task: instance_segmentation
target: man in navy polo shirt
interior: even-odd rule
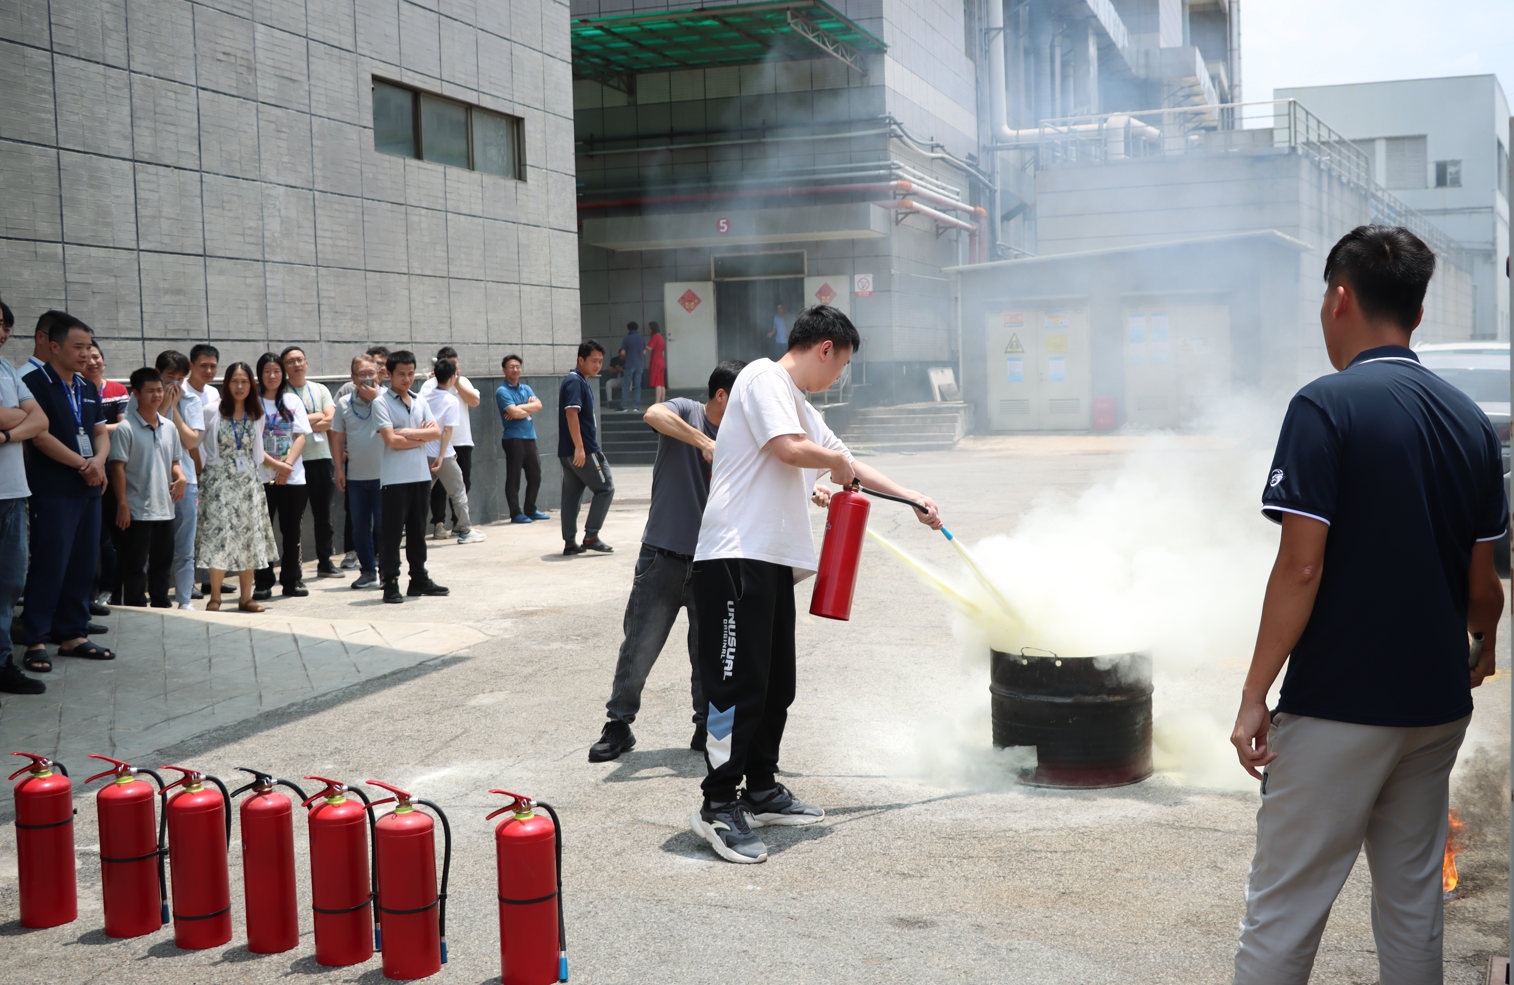
[[[45,641],[59,643],[58,655],[113,660],[115,653],[88,641],[89,603],[100,533],[101,505],[110,440],[96,387],[81,375],[93,335],[88,325],[62,311],[48,311],[41,318],[50,322],[48,332],[50,357],[46,365],[30,370],[22,379],[49,420],[48,429],[35,436],[28,447],[27,477],[30,488],[29,516],[32,533],[21,633],[28,667],[45,657]]]
[[[1243,768],[1262,781],[1255,856],[1247,883],[1235,983],[1306,983],[1331,906],[1364,844],[1373,883],[1373,925],[1383,985],[1442,981],[1442,859],[1447,830],[1449,776],[1473,709],[1470,690],[1492,674],[1495,634],[1504,596],[1493,562],[1493,543],[1508,534],[1498,437],[1472,400],[1420,364],[1408,346],[1436,260],[1429,247],[1403,227],[1362,226],[1340,239],[1327,258],[1321,320],[1329,361],[1340,371],[1304,386],[1289,405],[1263,497],[1263,512],[1282,526],[1280,549],[1266,589],[1261,624],[1232,737]],[[1267,692],[1286,661],[1288,669],[1276,708],[1267,708]],[[1482,635],[1481,658],[1469,669],[1469,633]]]
[[[560,516],[565,555],[581,554],[588,550],[608,553],[614,550],[597,536],[613,499],[614,489],[610,470],[597,442],[592,385],[588,381],[599,374],[604,360],[604,347],[594,339],[587,339],[579,345],[575,369],[569,372],[560,383],[558,405],[558,455],[562,468]],[[577,522],[581,499],[586,489],[593,494],[581,545],[577,540]]]

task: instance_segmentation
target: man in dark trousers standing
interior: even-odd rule
[[[745,362],[727,361],[718,365],[709,378],[705,403],[679,397],[650,407],[643,419],[660,434],[653,471],[650,508],[623,622],[625,638],[619,652],[602,736],[588,751],[591,763],[613,760],[636,745],[630,726],[639,711],[644,684],[668,637],[680,607],[687,611],[694,733],[690,748],[704,751],[706,706],[699,681],[697,617],[692,594],[693,553],[697,547],[699,524],[708,495],[715,441],[731,389]]]
[[[1306,983],[1327,917],[1364,845],[1373,883],[1372,921],[1383,985],[1412,985],[1442,981],[1442,861],[1447,832],[1449,777],[1473,709],[1470,691],[1494,672],[1494,641],[1504,595],[1493,561],[1493,543],[1508,534],[1498,435],[1473,400],[1421,365],[1409,346],[1436,261],[1430,249],[1407,229],[1363,225],[1342,238],[1328,254],[1320,318],[1330,363],[1339,371],[1306,385],[1290,402],[1262,499],[1264,515],[1281,524],[1281,544],[1266,590],[1258,635],[1232,736],[1243,769],[1262,781],[1256,851],[1249,875],[1234,980],[1238,985]],[[1286,662],[1287,671],[1276,707],[1268,709],[1267,692]],[[1481,656],[1469,669],[1469,633],[1481,635]]]
[[[804,395],[830,389],[861,345],[859,333],[844,313],[827,305],[806,309],[796,321],[781,360],[758,359],[744,368],[731,392],[717,440],[710,491],[701,526],[693,571],[701,685],[708,701],[704,800],[690,824],[725,860],[741,863],[764,862],[768,852],[750,826],[811,824],[824,819],[822,808],[801,801],[777,781],[781,739],[796,688],[794,584],[818,568],[807,508],[813,474],[826,471],[843,487],[858,478],[872,488],[923,503],[917,519],[935,529],[942,525],[934,503],[855,460]]]
[[[604,358],[604,347],[594,339],[579,343],[575,368],[560,382],[558,404],[558,455],[562,468],[560,516],[565,555],[583,554],[587,549],[608,554],[613,548],[600,539],[598,535],[614,496],[613,482],[609,467],[598,445],[594,411],[593,387],[588,381],[599,374]],[[582,495],[586,489],[593,494],[581,545],[577,539],[577,522]]]
[[[505,495],[512,523],[525,523],[550,519],[549,515],[536,507],[541,478],[541,473],[536,434],[531,417],[543,409],[541,401],[529,385],[521,381],[522,359],[512,352],[501,359],[504,382],[496,391],[496,404],[501,416],[501,446],[505,456]],[[520,497],[520,479],[523,470],[526,478],[524,506]]]
[[[406,597],[447,596],[450,590],[433,582],[426,569],[427,555],[425,537],[432,477],[424,446],[442,435],[426,401],[411,392],[416,366],[414,353],[402,349],[388,355],[389,387],[373,403],[374,420],[384,448],[380,462],[381,548],[379,561],[384,603],[401,604]],[[405,594],[399,591],[400,540],[403,535],[410,578]]]

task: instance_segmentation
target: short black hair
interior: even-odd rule
[[[4,301],[0,299],[0,324],[7,328],[13,327],[15,323],[14,315],[12,311]]]
[[[239,372],[245,374],[249,383],[249,392],[245,402],[245,412],[251,420],[260,420],[263,415],[263,405],[259,395],[259,383],[252,367],[245,362],[237,361],[226,367],[223,377],[219,410],[222,417],[229,419],[233,418],[238,408],[238,402],[233,396],[230,384],[233,376]]]
[[[92,338],[88,347],[94,349],[100,353],[102,361],[103,363],[105,356],[104,358],[103,350],[99,345],[97,341]]]
[[[381,360],[386,360],[390,350],[385,346],[379,344],[375,344],[370,346],[365,350],[366,354]]]
[[[523,361],[519,355],[511,353],[503,357],[501,364],[502,371],[511,360],[519,362],[523,365]]]
[[[589,358],[594,352],[605,353],[604,346],[593,339],[584,339],[579,345],[577,351],[577,358],[582,359]]]
[[[400,365],[407,364],[414,366],[417,362],[414,353],[408,350],[397,350],[386,355],[386,369],[392,375]]]
[[[297,351],[304,355],[305,351],[301,345],[293,344],[285,347],[279,354],[279,359],[282,364],[288,357],[291,353]]]
[[[156,368],[143,366],[133,371],[130,375],[128,383],[131,392],[140,392],[147,383],[154,382],[162,383],[163,381],[160,371]]]
[[[155,359],[155,368],[158,373],[173,371],[187,374],[190,368],[190,360],[181,352],[171,349],[160,352]]]
[[[1373,224],[1358,226],[1339,240],[1327,255],[1323,279],[1332,287],[1343,282],[1351,287],[1364,315],[1370,319],[1387,319],[1409,331],[1413,330],[1419,319],[1425,294],[1436,265],[1436,255],[1417,235],[1405,228]]]
[[[847,315],[836,308],[828,305],[815,305],[803,310],[796,319],[788,335],[788,350],[804,350],[829,340],[838,348],[847,348],[854,354],[860,350],[861,342],[860,334]]]
[[[220,356],[219,350],[213,345],[206,343],[199,343],[190,348],[189,357],[191,363],[197,362],[205,356],[209,356],[215,359],[219,364]]]
[[[446,345],[439,348],[436,354],[436,359],[451,359],[455,360],[459,357],[455,348],[449,345]]]
[[[46,332],[50,341],[62,345],[66,342],[70,331],[75,328],[79,328],[93,335],[92,329],[81,320],[61,310],[51,309],[40,315],[34,333]]]
[[[647,328],[650,333],[655,334],[660,331],[660,324],[657,320],[652,320],[647,322]]]
[[[293,413],[285,404],[283,398],[286,393],[292,392],[281,358],[272,352],[266,352],[258,358],[256,365],[256,374],[253,378],[253,389],[257,395],[261,395],[263,391],[262,376],[263,371],[267,365],[273,364],[278,367],[280,374],[280,383],[276,391],[274,398],[279,414],[286,422],[293,419]]]
[[[712,399],[719,390],[723,389],[729,392],[732,388],[737,377],[742,370],[746,366],[746,362],[741,360],[727,360],[719,363],[710,376],[708,382],[708,395]]]
[[[439,386],[447,384],[456,374],[456,362],[450,358],[439,358],[433,366],[435,380]]]
[[[626,328],[627,333],[635,332],[638,331],[638,323],[633,320],[627,323]]]

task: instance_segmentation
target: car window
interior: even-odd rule
[[[1510,402],[1510,377],[1507,369],[1480,369],[1461,367],[1431,367],[1435,373],[1465,393],[1478,403]]]

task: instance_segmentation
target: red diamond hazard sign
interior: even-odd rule
[[[837,293],[828,282],[824,282],[815,292],[816,299],[823,305],[829,305],[836,299]]]
[[[688,313],[692,313],[702,300],[692,289],[688,289],[678,298],[678,302]]]

